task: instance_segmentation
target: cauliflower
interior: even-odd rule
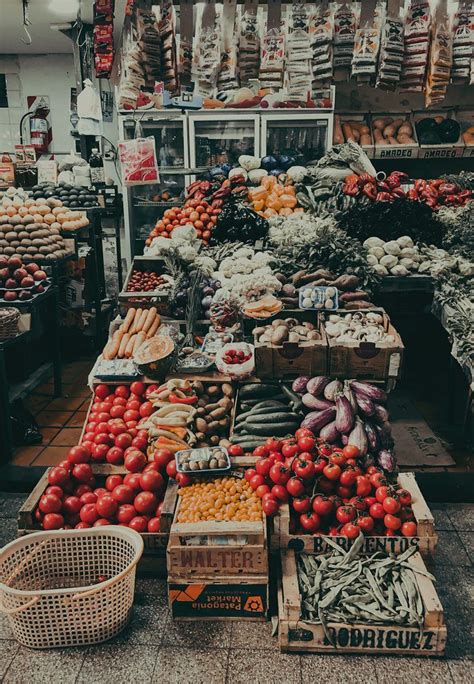
[[[195,260],[195,265],[202,271],[205,276],[211,277],[217,266],[217,263],[212,258],[204,256],[198,256]]]

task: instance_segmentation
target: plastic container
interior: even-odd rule
[[[307,285],[300,288],[299,291],[299,307],[304,310],[321,310],[334,311],[338,309],[338,291],[336,287],[332,286],[311,286]]]
[[[187,449],[176,452],[175,456],[177,471],[191,476],[209,474],[217,474],[229,471],[232,465],[226,448],[218,446],[214,447],[207,447],[195,449]],[[183,460],[189,458],[189,463],[204,461],[210,462],[214,458],[219,457],[226,461],[226,467],[206,468],[201,468],[194,470],[191,468],[187,469],[183,469]]]
[[[134,597],[136,567],[144,548],[143,538],[134,530],[115,525],[83,530],[44,531],[23,536],[2,548],[0,564],[0,611],[8,615],[12,631],[16,639],[25,646],[38,649],[88,645],[103,642],[117,635],[126,625],[129,619]]]
[[[243,342],[239,343],[230,343],[223,346],[216,354],[215,363],[219,372],[227,375],[233,380],[241,380],[247,378],[254,372],[255,366],[254,349],[253,345]],[[224,361],[224,357],[229,350],[242,351],[246,354],[251,353],[251,357],[243,363],[228,364]]]

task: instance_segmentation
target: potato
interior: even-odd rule
[[[205,434],[208,430],[208,426],[207,422],[203,418],[199,417],[195,420],[196,429],[200,432]]]
[[[275,345],[280,345],[288,339],[289,333],[289,328],[285,325],[281,325],[276,327],[271,337],[271,343]]]

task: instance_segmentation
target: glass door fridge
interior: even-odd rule
[[[332,144],[333,132],[333,112],[321,110],[284,110],[261,113],[261,146],[260,150],[261,156],[274,155],[292,156],[297,164],[305,164],[310,161],[320,159]]]
[[[182,204],[186,186],[189,182],[189,151],[187,121],[185,115],[167,111],[160,112],[154,111],[149,113],[141,112],[130,115],[119,116],[121,139],[133,139],[135,135],[136,121],[141,125],[144,137],[154,136],[160,176],[160,183],[151,185],[138,185],[124,188],[124,211],[127,263],[136,254],[142,254],[145,240],[151,230],[167,208]]]

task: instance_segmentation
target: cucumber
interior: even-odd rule
[[[276,425],[272,425],[267,423],[264,424],[246,423],[246,428],[250,433],[269,437],[272,436],[283,436],[296,430],[299,426],[299,421],[293,421],[291,422],[282,422]]]
[[[261,444],[265,443],[266,436],[253,435],[247,434],[249,435],[238,436],[240,435],[233,435],[230,439],[231,443],[235,443],[242,444],[242,446],[246,446],[246,444],[253,441],[257,441]]]
[[[239,415],[235,421],[237,425],[246,419],[253,416],[266,415],[274,413],[293,413],[289,407],[279,406],[271,407],[259,409],[253,409]]]
[[[251,384],[243,385],[240,389],[240,395],[241,399],[250,399],[266,397],[271,397],[278,389],[278,385],[273,384],[259,383],[249,383]]]
[[[292,413],[288,412],[276,412],[278,413],[261,414],[255,415],[253,414],[244,421],[244,425],[249,423],[256,424],[269,424],[281,422],[286,423],[294,422],[298,422],[298,416]]]

